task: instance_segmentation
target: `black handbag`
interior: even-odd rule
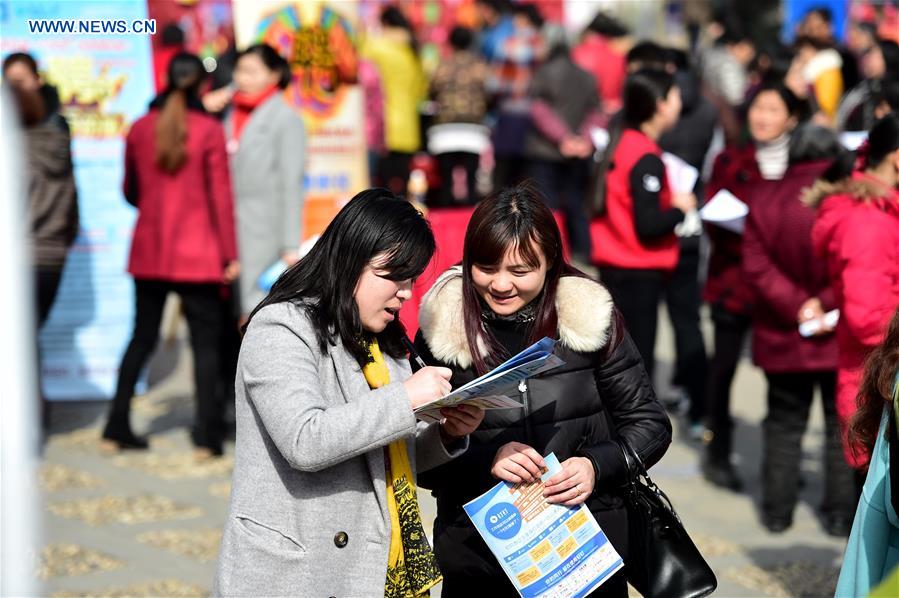
[[[623,436],[619,441],[627,464],[628,480],[625,490],[625,500],[628,517],[628,557],[625,570],[629,583],[646,598],[699,598],[710,594],[717,588],[717,578],[690,538],[667,496],[651,479],[638,455]]]

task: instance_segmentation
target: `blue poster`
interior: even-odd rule
[[[0,27],[2,31],[2,55],[22,50],[35,56],[44,79],[58,89],[63,113],[71,128],[81,227],[78,238],[70,251],[54,307],[40,335],[43,393],[51,400],[110,398],[113,394],[120,362],[133,327],[133,283],[126,271],[132,229],[137,212],[122,197],[124,137],[131,122],[144,113],[153,94],[153,83],[150,33],[152,29],[144,0],[75,2],[67,1],[5,0],[0,3]],[[54,33],[49,24],[67,22],[71,34],[58,24]]]
[[[784,0],[783,5],[784,18],[782,32],[783,39],[790,41],[794,40],[796,27],[800,24],[810,10],[822,8],[828,9],[832,12],[834,37],[839,41],[844,41],[846,26],[849,15],[849,0]]]

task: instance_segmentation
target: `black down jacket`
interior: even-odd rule
[[[435,549],[445,576],[504,575],[464,513],[462,505],[498,483],[489,473],[498,448],[514,440],[528,445],[544,456],[553,451],[561,462],[575,455],[590,457],[598,474],[594,491],[587,504],[619,553],[626,557],[627,523],[620,492],[627,468],[616,438],[626,437],[648,468],[663,456],[671,441],[671,424],[663,407],[658,401],[635,345],[624,330],[613,330],[619,323],[610,294],[599,284],[586,278],[564,277],[559,282],[556,301],[559,324],[559,343],[555,352],[566,364],[527,381],[519,389],[524,409],[490,410],[478,430],[470,436],[470,448],[465,454],[444,465],[418,475],[419,485],[432,490],[438,502],[438,515],[435,524]],[[452,368],[452,387],[456,388],[476,378],[462,323],[462,281],[460,268],[449,269],[424,298],[420,309],[420,330],[415,344],[426,364]],[[617,337],[618,341],[607,347],[610,338]]]

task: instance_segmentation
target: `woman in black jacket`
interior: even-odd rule
[[[555,352],[566,364],[520,384],[519,391],[524,408],[488,411],[479,429],[470,436],[470,448],[461,458],[420,476],[420,485],[433,490],[439,507],[434,530],[435,551],[444,577],[443,596],[488,595],[515,596],[515,590],[463,511],[463,504],[494,486],[498,479],[513,483],[538,479],[543,456],[554,451],[564,471],[548,481],[545,493],[549,501],[574,506],[586,502],[617,551],[627,563],[627,523],[620,490],[627,469],[617,438],[625,437],[648,466],[660,460],[671,441],[671,426],[665,411],[657,400],[640,355],[626,331],[607,290],[572,267],[563,258],[560,233],[551,212],[534,189],[525,185],[499,192],[484,200],[474,212],[466,233],[462,264],[445,272],[423,299],[416,346],[426,363],[452,368],[451,386],[458,388],[545,336],[560,339]],[[619,572],[592,595],[627,596],[625,577]]]

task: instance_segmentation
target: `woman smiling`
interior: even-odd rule
[[[471,438],[467,453],[422,475],[420,484],[435,491],[438,509],[434,532],[436,556],[445,577],[442,596],[515,596],[515,590],[464,512],[462,506],[501,480],[515,483],[539,479],[544,455],[554,451],[564,470],[546,482],[547,501],[572,506],[586,503],[621,556],[627,560],[627,522],[619,492],[627,466],[617,440],[624,436],[648,466],[658,461],[670,444],[671,430],[667,415],[655,396],[639,354],[629,336],[606,289],[570,266],[563,257],[560,233],[553,216],[538,193],[527,184],[489,196],[475,210],[465,236],[462,265],[446,271],[422,301],[417,346],[426,363],[451,368],[454,389],[466,383],[545,336],[560,339],[556,351],[565,365],[523,382],[518,388],[523,409],[491,410]],[[593,595],[626,596],[628,591],[623,572],[610,579]]]

